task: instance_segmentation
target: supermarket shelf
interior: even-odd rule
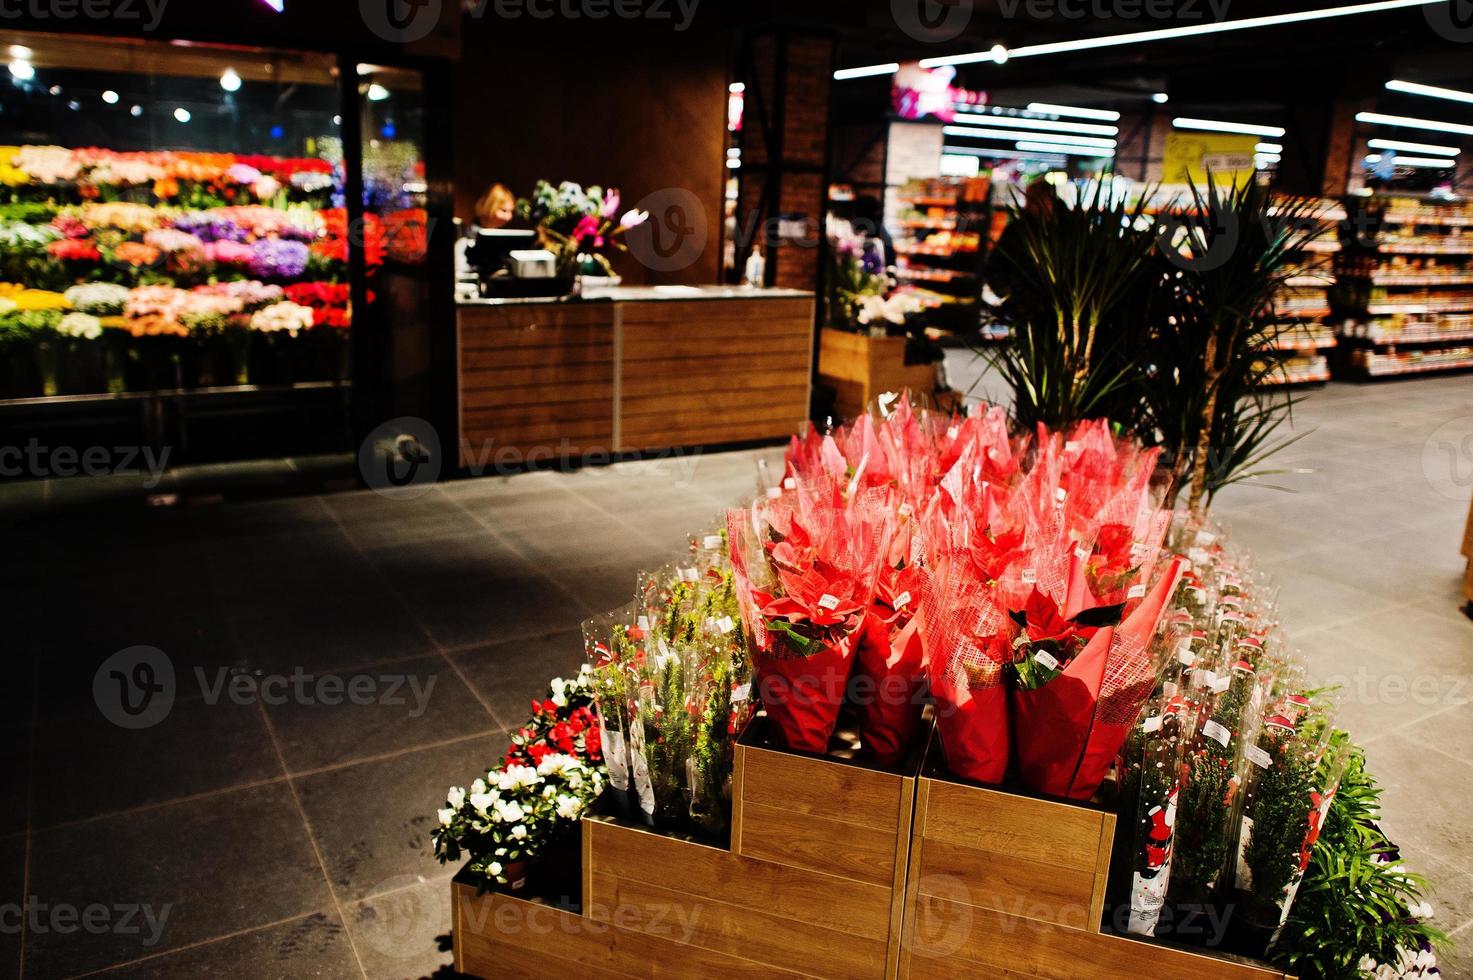
[[[1376,303],[1368,306],[1367,311],[1370,316],[1388,316],[1412,314],[1459,313],[1468,312],[1473,313],[1473,295],[1461,300],[1440,301],[1435,303]]]
[[[1288,288],[1326,288],[1333,284],[1333,277],[1327,274],[1323,276],[1315,275],[1306,275],[1294,276],[1286,279],[1283,285]]]
[[[1310,352],[1334,348],[1339,345],[1339,340],[1333,336],[1322,339],[1313,339],[1302,341],[1280,341],[1273,344],[1272,349],[1280,351]]]
[[[1320,384],[1328,382],[1331,378],[1330,371],[1323,371],[1277,378],[1260,382],[1260,387],[1286,387],[1311,384]]]
[[[1473,243],[1452,245],[1441,245],[1419,242],[1415,243],[1383,242],[1378,243],[1377,250],[1385,254],[1455,255],[1473,255]]]
[[[1406,276],[1385,276],[1372,274],[1369,279],[1372,284],[1390,286],[1444,286],[1473,285],[1473,274]],[[1346,278],[1358,279],[1367,277],[1361,276],[1347,275]]]
[[[896,199],[901,203],[907,204],[917,207],[955,207],[958,203],[958,198],[954,197],[901,196]]]
[[[896,269],[896,276],[902,279],[951,283],[958,280],[975,279],[978,274],[968,271],[946,269],[914,268],[902,267]]]
[[[949,231],[957,229],[957,221],[953,219],[904,219],[897,222],[898,226],[903,229],[920,230],[943,230]]]
[[[1384,335],[1379,336],[1345,335],[1342,339],[1346,341],[1360,342],[1366,345],[1385,346],[1420,344],[1434,344],[1452,342],[1464,342],[1473,340],[1473,330],[1441,333],[1426,332],[1411,336],[1398,336],[1390,339]]]
[[[1396,367],[1390,370],[1372,371],[1353,366],[1349,369],[1348,377],[1370,380],[1446,371],[1457,371],[1473,369],[1473,357],[1459,361],[1440,362]]]
[[[1456,227],[1462,227],[1473,226],[1473,217],[1453,215],[1429,215],[1421,216],[1407,212],[1387,212],[1381,217],[1384,223],[1403,225],[1410,225]]]

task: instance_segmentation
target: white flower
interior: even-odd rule
[[[528,766],[511,765],[498,775],[497,781],[501,791],[514,791],[526,787],[534,786],[539,780],[538,770]]]
[[[492,876],[499,876],[502,872],[503,869],[501,863],[493,861],[488,867],[487,869]]]
[[[62,317],[56,328],[59,333],[64,336],[86,339],[96,339],[101,336],[103,330],[101,321],[96,317],[85,313],[73,312]]]
[[[560,775],[575,771],[580,767],[577,759],[570,755],[559,753],[549,753],[543,757],[537,768],[537,772],[542,776]]]
[[[524,840],[527,836],[527,827],[523,824],[518,824],[513,827],[510,833],[512,838],[518,840]]]
[[[1434,911],[1428,902],[1423,901],[1417,905],[1412,907],[1408,911],[1411,916],[1421,920],[1426,920],[1433,917]]]
[[[581,801],[575,797],[563,795],[558,797],[556,812],[559,817],[565,819],[575,819],[581,814],[583,807]]]
[[[471,794],[484,794],[487,789],[487,783],[482,778],[477,778],[471,785]]]
[[[465,788],[456,787],[452,787],[447,796],[447,801],[451,807],[458,810],[464,803],[466,796]]]
[[[455,808],[448,808],[437,811],[438,818],[441,826],[449,826],[456,812]]]
[[[494,793],[472,793],[469,798],[470,803],[477,813],[484,815],[495,805],[499,802],[499,796]]]
[[[520,823],[525,818],[525,812],[517,801],[497,800],[494,805],[496,819],[500,822],[510,824]]]
[[[285,331],[294,335],[299,331],[311,328],[315,319],[311,308],[288,301],[280,301],[253,313],[250,320],[251,329],[264,332]]]
[[[554,678],[550,684],[551,692],[551,696],[550,700],[558,707],[566,707],[568,702],[564,689],[566,682],[560,678]]]

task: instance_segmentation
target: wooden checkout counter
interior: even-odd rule
[[[814,294],[792,290],[710,286],[657,286],[602,289],[575,299],[464,299],[457,304],[459,466],[472,468],[492,458],[538,460],[783,438],[794,433],[808,414],[814,338]]]

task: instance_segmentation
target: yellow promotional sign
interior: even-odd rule
[[[1255,171],[1254,149],[1258,136],[1173,130],[1167,136],[1164,150],[1162,180],[1167,184],[1185,183],[1189,180],[1200,185],[1207,183],[1209,171],[1217,184],[1240,184],[1252,179]]]

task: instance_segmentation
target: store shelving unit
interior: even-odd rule
[[[1326,383],[1331,378],[1329,353],[1339,345],[1334,331],[1327,323],[1331,315],[1329,294],[1335,282],[1328,257],[1339,253],[1338,229],[1348,216],[1345,209],[1334,201],[1324,200],[1317,210],[1325,227],[1325,235],[1308,243],[1290,258],[1293,266],[1274,305],[1274,325],[1279,330],[1274,346],[1278,360],[1277,369],[1268,383],[1279,387]]]
[[[971,334],[977,331],[981,286],[981,272],[988,229],[991,221],[990,180],[986,175],[973,178],[938,178],[909,181],[898,190],[897,232],[895,239],[897,290],[914,296],[928,307],[923,325],[958,334]]]
[[[1473,205],[1463,202],[1399,195],[1354,200],[1352,205],[1365,208],[1367,234],[1351,244],[1338,264],[1335,297],[1343,354],[1337,361],[1337,376],[1358,379],[1391,377],[1473,368]]]

